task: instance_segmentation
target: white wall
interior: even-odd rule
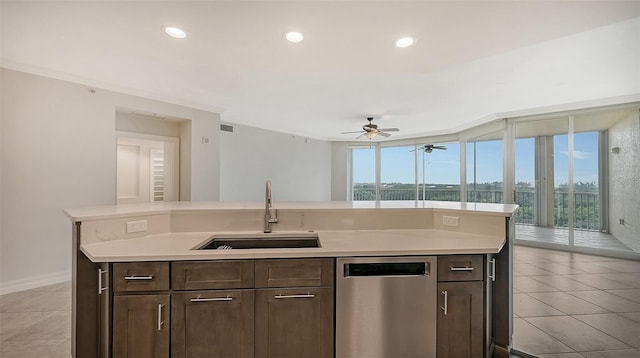
[[[257,201],[264,200],[266,179],[271,180],[274,204],[278,201],[326,201],[331,199],[331,144],[325,141],[321,141],[240,125],[233,125],[233,132],[221,131],[220,199],[224,201]]]
[[[612,235],[635,251],[640,253],[640,187],[638,183],[640,179],[640,114],[636,111],[609,128],[609,155],[609,213],[610,231]],[[610,149],[616,147],[620,148],[619,154],[612,154]],[[620,224],[618,219],[624,219],[625,224]]]
[[[192,136],[209,136],[211,140],[208,146],[193,140],[190,148],[192,160],[196,161],[189,172],[191,179],[185,182],[192,200],[217,200],[219,183],[219,150],[215,143],[219,142],[219,114],[207,112],[99,89],[92,93],[88,86],[2,69],[0,92],[1,101],[0,178],[1,213],[0,224],[0,291],[8,292],[70,279],[71,259],[71,223],[62,213],[62,208],[111,204],[115,203],[116,128],[115,121],[116,108],[125,107],[190,119]]]
[[[182,121],[172,120],[163,120],[151,117],[116,111],[116,130],[128,132],[148,134],[169,137],[181,137],[181,124],[189,120],[180,120]]]

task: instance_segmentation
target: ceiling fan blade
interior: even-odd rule
[[[391,134],[380,131],[379,130],[378,135],[380,135],[384,137],[390,137],[391,135]]]
[[[340,134],[349,134],[358,133],[362,133],[363,131],[361,130],[359,131],[343,132]]]
[[[379,129],[380,131],[391,132],[397,132],[400,130],[397,128],[386,128],[384,129]]]

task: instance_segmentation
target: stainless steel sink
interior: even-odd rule
[[[257,249],[280,248],[319,248],[320,244],[317,233],[307,232],[303,233],[282,233],[248,234],[228,234],[214,235],[204,242],[200,247],[196,247],[197,250],[211,250],[234,249]]]

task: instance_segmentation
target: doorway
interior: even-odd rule
[[[179,153],[179,138],[124,132],[118,132],[117,138],[116,197],[116,204],[175,201],[179,200],[179,167],[178,163]]]
[[[637,258],[640,250],[634,247],[634,242],[616,232],[618,228],[629,229],[623,216],[628,216],[628,208],[637,196],[637,191],[629,191],[617,201],[609,198],[621,191],[612,184],[627,180],[634,175],[620,175],[621,170],[610,162],[619,158],[617,146],[609,143],[615,135],[618,144],[627,148],[631,158],[638,152],[632,137],[638,122],[637,109],[622,109],[606,111],[591,111],[547,119],[517,119],[512,122],[515,140],[513,201],[521,207],[516,215],[517,231],[517,243],[523,245],[618,257]],[[635,160],[627,160],[623,166],[635,171]],[[616,211],[616,205],[625,209]]]

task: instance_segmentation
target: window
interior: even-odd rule
[[[352,156],[351,166],[352,188],[352,200],[356,201],[369,200],[376,200],[376,149],[367,147],[368,148],[352,148],[351,152]]]
[[[416,200],[416,150],[415,146],[403,146],[401,147],[391,147],[381,148],[381,171],[380,200]]]
[[[503,203],[503,144],[502,140],[494,140],[492,141],[484,141],[468,142],[466,148],[467,172],[467,202],[499,203]]]
[[[431,149],[427,146],[425,151],[425,145],[419,145],[420,153],[418,175],[420,183],[419,188],[420,189],[419,198],[424,200],[447,201],[460,201],[460,143],[441,143],[436,145],[445,149],[439,149],[435,148]]]

